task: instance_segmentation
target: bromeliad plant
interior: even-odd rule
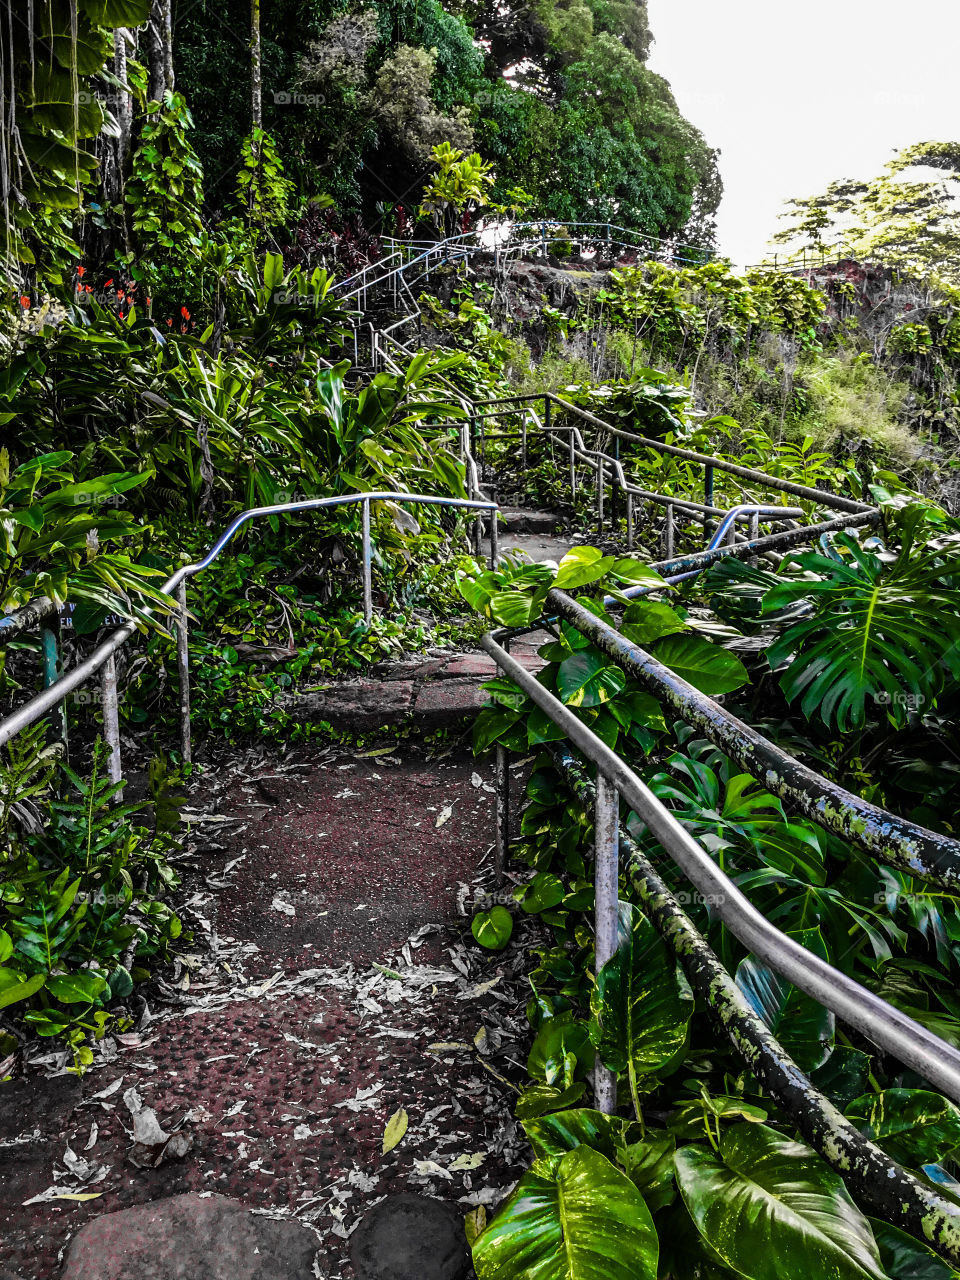
[[[529,781],[517,855],[533,872],[515,893],[520,913],[538,917],[547,934],[531,975],[529,1083],[515,1109],[533,1148],[535,1163],[489,1224],[480,1210],[469,1225],[478,1280],[547,1276],[563,1280],[621,1280],[732,1276],[769,1280],[791,1271],[820,1280],[902,1280],[921,1274],[948,1279],[954,1272],[922,1242],[863,1214],[841,1178],[797,1136],[793,1122],[718,1034],[708,1009],[694,998],[675,956],[635,902],[631,883],[622,881],[618,951],[598,972],[591,923],[593,892],[584,852],[592,843],[592,809],[543,750]],[[771,920],[811,950],[851,973],[955,1043],[960,1043],[954,972],[960,963],[960,905],[895,873],[869,866],[837,840],[787,813],[780,801],[687,728],[668,725],[657,702],[564,623],[540,652],[548,662],[538,679],[622,755]],[[629,830],[733,975],[745,999],[822,1092],[885,1151],[939,1186],[951,1185],[954,1155],[960,1150],[960,1110],[836,1025],[831,1015],[749,955],[669,865],[637,815],[628,816]],[[505,626],[537,622],[552,584],[602,587],[615,595],[624,580],[657,586],[651,571],[581,547],[557,566],[511,564],[460,584],[466,599]],[[735,654],[711,642],[681,605],[646,599],[630,603],[620,630],[711,696],[743,696],[748,674]],[[524,753],[561,736],[509,680],[490,685],[495,704],[479,716],[474,737],[479,751],[496,742]],[[618,1113],[607,1117],[585,1105],[589,1074],[597,1058],[619,1077]],[[478,943],[506,946],[511,923],[484,913],[474,925]],[[604,615],[596,595],[580,603]]]

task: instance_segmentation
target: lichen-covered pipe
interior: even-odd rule
[[[954,895],[960,893],[960,842],[892,814],[850,792],[796,760],[701,692],[562,591],[552,590],[547,597],[545,610],[566,619],[676,714],[698,730],[766,788],[826,830],[836,833],[888,866],[938,885]]]
[[[960,1207],[898,1164],[867,1138],[810,1082],[750,1006],[740,989],[626,830],[620,829],[621,860],[643,911],[677,959],[697,996],[702,1000],[742,1061],[793,1121],[801,1135],[840,1176],[861,1208],[918,1238],[956,1267],[960,1261]],[[565,747],[552,748],[554,757],[584,805],[594,804],[596,790],[581,762]]]
[[[14,612],[0,617],[0,646],[5,645],[19,636],[36,630],[38,624],[55,612],[57,607],[54,601],[46,597],[38,597]]]

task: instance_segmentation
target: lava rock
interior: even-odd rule
[[[313,1264],[319,1243],[312,1231],[292,1221],[278,1221],[250,1213],[243,1205],[225,1196],[190,1193],[163,1199],[100,1217],[84,1225],[71,1244],[62,1280],[279,1280],[312,1280],[315,1274]]]
[[[351,1237],[350,1257],[358,1280],[463,1280],[467,1273],[469,1261],[462,1217],[452,1206],[431,1198],[406,1193],[389,1196],[367,1213]]]

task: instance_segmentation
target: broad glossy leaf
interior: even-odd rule
[[[608,575],[611,579],[631,585],[645,585],[663,587],[667,585],[659,573],[649,566],[638,560],[631,557],[617,558],[608,571]]]
[[[620,630],[631,641],[641,646],[647,646],[667,635],[683,633],[688,630],[688,626],[671,606],[659,601],[641,601],[630,606],[625,612]]]
[[[0,929],[0,964],[3,964],[13,953],[13,944],[9,935],[4,930]]]
[[[561,560],[553,584],[556,588],[567,590],[594,582],[602,578],[615,563],[615,557],[606,556],[596,548],[585,546],[573,547]]]
[[[891,1225],[875,1219],[869,1219],[879,1249],[881,1261],[889,1280],[955,1280],[957,1273],[940,1257],[924,1244]]]
[[[549,1019],[542,1024],[528,1055],[527,1070],[532,1079],[543,1079],[548,1085],[565,1088],[570,1086],[574,1078],[584,1076],[593,1065],[595,1054],[591,1044],[588,1025],[574,1020],[572,1014],[566,1013]]]
[[[149,20],[151,9],[151,0],[80,0],[79,7],[84,10],[92,20],[107,27],[126,27],[135,28],[144,24]]]
[[[545,1084],[534,1084],[522,1093],[515,1106],[515,1114],[522,1122],[571,1106],[582,1098],[586,1090],[585,1082],[578,1081],[565,1089],[558,1089]]]
[[[654,1212],[671,1203],[676,1197],[674,1162],[676,1144],[675,1135],[661,1131],[649,1130],[641,1141],[630,1143],[621,1150],[619,1161],[627,1175],[641,1191],[648,1206]]]
[[[626,677],[620,668],[609,663],[608,659],[594,649],[575,653],[561,662],[557,670],[557,689],[561,700],[569,706],[590,708],[604,704],[625,689]]]
[[[59,975],[48,977],[46,988],[60,1003],[93,1003],[108,987],[107,981],[102,975],[88,970],[71,974]]]
[[[846,1109],[846,1114],[865,1134],[896,1160],[911,1166],[938,1162],[946,1155],[960,1146],[960,1109],[939,1094],[930,1091],[895,1088],[857,1098]]]
[[[617,1150],[630,1142],[642,1141],[643,1131],[640,1125],[617,1116],[611,1116],[589,1108],[568,1110],[525,1122],[523,1126],[537,1158],[557,1156],[583,1145],[599,1151],[609,1159],[615,1162]]]
[[[566,895],[566,889],[559,877],[548,872],[540,872],[522,888],[522,893],[518,900],[524,912],[534,914],[548,910],[560,904]]]
[[[743,664],[735,654],[714,644],[694,632],[680,635],[667,635],[653,646],[653,656],[683,679],[708,696],[715,696],[734,691],[748,682],[749,677]]]
[[[46,973],[39,973],[25,979],[16,971],[5,969],[0,969],[0,1010],[24,1000],[28,999],[43,987],[47,978]]]
[[[831,1100],[842,1109],[867,1089],[871,1062],[870,1054],[847,1046],[835,1046],[826,1062],[810,1073],[811,1082]]]
[[[703,1239],[732,1268],[750,1280],[780,1280],[789,1275],[808,1280],[885,1280],[878,1250],[867,1221],[854,1204],[842,1181],[812,1150],[763,1125],[738,1124],[723,1132],[719,1155],[704,1147],[682,1147],[675,1159],[677,1180],[686,1206]]]
[[[490,911],[481,912],[474,916],[471,927],[474,938],[481,945],[490,950],[502,950],[508,943],[513,931],[513,920],[509,911],[501,905],[495,905]]]
[[[618,952],[600,969],[591,999],[591,1036],[603,1063],[618,1073],[629,1070],[632,1077],[654,1073],[669,1063],[685,1043],[694,1003],[689,986],[656,930],[635,906],[621,901]]]
[[[629,1179],[598,1152],[582,1146],[554,1160],[537,1162],[473,1246],[473,1261],[478,1280],[595,1280],[656,1280],[659,1249],[657,1232],[642,1196]]]
[[[803,1070],[812,1070],[826,1061],[833,1042],[835,1031],[835,1015],[753,956],[747,956],[736,969],[736,982],[751,1005]],[[822,959],[830,958],[819,928],[788,932],[789,936]]]

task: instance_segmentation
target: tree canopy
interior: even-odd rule
[[[774,244],[786,244],[793,250],[828,251],[863,260],[877,260],[924,275],[935,275],[954,284],[960,283],[960,272],[955,265],[960,259],[960,141],[926,141],[902,149],[884,168],[881,174],[869,181],[843,180],[831,183],[822,195],[790,200],[782,217],[788,224],[771,239]]]

